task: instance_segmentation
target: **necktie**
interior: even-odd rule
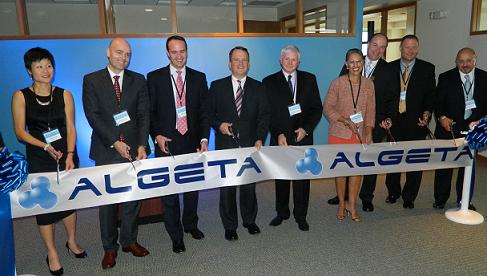
[[[472,83],[469,75],[465,75],[465,80],[464,85],[465,93],[464,91],[466,101],[470,100],[469,97],[471,91]],[[472,112],[470,108],[469,110],[465,110],[464,117],[464,119],[468,119],[471,116]]]
[[[235,98],[235,103],[238,116],[240,116],[241,112],[243,96],[243,90],[241,84],[241,80],[237,80],[238,86]]]
[[[116,75],[114,77],[113,75],[114,83],[114,88],[117,100],[118,105],[120,106],[121,100],[121,91],[119,81],[120,76]],[[119,137],[119,141],[124,142],[125,140],[123,134],[120,133]]]
[[[408,84],[409,80],[409,65],[405,65],[404,67],[404,71],[402,72],[400,84],[401,92],[405,92],[407,89]],[[404,113],[406,110],[406,101],[405,96],[402,100],[400,97],[399,108],[399,113]]]
[[[182,78],[182,73],[181,71],[177,71],[178,76],[176,81],[177,95],[176,107],[178,108],[185,107],[185,95],[184,84]],[[187,124],[187,116],[185,115],[181,117],[177,115],[177,129],[180,134],[183,135],[186,133],[188,129]]]
[[[288,85],[291,92],[291,95],[294,101],[294,87],[292,81],[292,75],[288,75]]]
[[[367,63],[365,69],[365,77],[370,77],[370,75],[372,67],[372,63],[371,61],[367,61]]]
[[[114,77],[113,75],[114,83],[114,88],[116,95],[118,105],[120,105],[121,99],[121,91],[119,81],[120,76],[115,75]]]

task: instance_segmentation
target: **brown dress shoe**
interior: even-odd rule
[[[113,251],[106,251],[103,258],[102,263],[102,268],[105,269],[109,269],[115,266],[116,265],[116,261],[117,253]]]
[[[132,243],[127,246],[128,247],[123,247],[122,250],[124,252],[129,252],[133,254],[134,256],[139,257],[143,257],[149,254],[149,251],[137,243]]]

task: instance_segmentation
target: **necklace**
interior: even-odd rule
[[[33,83],[32,88],[33,89],[36,99],[37,103],[42,106],[46,106],[50,104],[52,101],[52,86],[50,83],[49,94],[50,98],[49,101],[45,102],[42,101],[38,98],[43,97],[37,94],[34,84]]]

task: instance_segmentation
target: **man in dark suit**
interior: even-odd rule
[[[475,67],[476,63],[476,55],[473,49],[469,48],[463,48],[457,53],[456,60],[456,67],[439,75],[437,104],[435,114],[437,118],[437,123],[435,131],[436,138],[441,139],[450,139],[464,137],[460,132],[468,129],[469,123],[478,120],[487,114],[486,99],[485,91],[487,91],[487,72]],[[435,201],[433,207],[437,209],[443,209],[450,195],[452,175],[454,169],[439,169],[435,171],[434,193]],[[456,182],[457,198],[457,203],[461,202],[464,173],[464,167],[459,168]],[[469,201],[469,208],[475,211],[475,207]],[[473,180],[472,182],[470,200],[473,192]]]
[[[280,58],[281,70],[263,79],[263,83],[268,94],[269,103],[272,99],[270,128],[271,136],[270,146],[309,145],[313,145],[313,131],[321,119],[322,106],[316,78],[313,74],[303,71],[297,70],[300,63],[300,51],[294,46],[287,46],[282,49]],[[310,181],[306,180],[292,180],[294,207],[293,214],[300,230],[309,231],[309,225],[306,219],[309,201]],[[270,226],[277,226],[290,217],[289,201],[290,191],[290,180],[275,179],[275,183],[277,216],[270,222]]]
[[[365,57],[364,69],[362,70],[362,74],[374,82],[376,106],[376,120],[373,132],[373,143],[379,143],[386,139],[387,134],[386,130],[392,126],[392,116],[394,112],[393,100],[395,92],[391,84],[391,76],[388,68],[388,64],[383,58],[388,43],[388,39],[386,35],[381,33],[377,33],[373,35],[368,43],[367,54]],[[376,185],[377,174],[364,176],[359,196],[362,201],[362,209],[367,212],[371,212],[375,209],[372,202]],[[338,197],[329,200],[329,204],[339,204]],[[344,64],[340,73],[340,76],[347,74],[348,72]]]
[[[147,77],[151,108],[151,135],[157,147],[155,153],[156,157],[184,154],[195,152],[203,152],[208,150],[208,140],[210,128],[207,106],[208,87],[205,74],[187,67],[187,45],[185,39],[180,36],[172,36],[167,39],[166,44],[167,55],[170,61],[169,65],[149,73]],[[181,224],[179,194],[163,196],[162,201],[164,205],[164,221],[166,229],[172,240],[172,249],[176,254],[185,251],[185,246],[183,240],[183,231],[191,234],[194,239],[204,239],[204,234],[197,228],[198,218],[197,214],[198,196],[198,191],[183,193],[184,209]]]
[[[131,55],[130,45],[123,39],[117,38],[112,40],[106,52],[109,63],[107,68],[85,75],[83,81],[83,106],[88,121],[93,130],[91,139],[90,158],[95,161],[96,166],[121,163],[129,161],[145,159],[147,156],[146,151],[149,129],[149,105],[147,87],[143,76],[127,69]],[[101,237],[105,252],[102,262],[102,268],[107,269],[115,266],[118,248],[117,211],[118,205],[113,204],[99,207],[99,213]],[[148,251],[137,243],[137,228],[136,220],[141,204],[137,201],[121,203],[120,243],[124,252],[131,252],[134,256],[141,257],[148,255]]]
[[[216,150],[254,146],[258,150],[262,147],[267,135],[270,117],[270,113],[264,86],[259,82],[247,76],[249,68],[249,54],[246,48],[239,46],[232,48],[229,54],[229,65],[232,75],[212,82],[210,89],[211,107],[210,112],[212,125],[215,130],[215,146]],[[230,241],[239,239],[236,230],[238,226],[238,220],[236,200],[237,186],[220,187],[220,202],[219,206],[220,214],[225,230],[225,238]],[[240,194],[240,209],[244,226],[250,234],[261,233],[255,222],[257,211],[257,201],[255,191],[255,183],[239,186]]]
[[[391,133],[397,141],[421,140],[425,139],[429,131],[428,126],[434,104],[435,90],[435,65],[417,58],[419,43],[418,38],[414,35],[406,35],[401,39],[400,46],[401,58],[390,63],[388,69],[390,70],[394,92],[394,103],[393,124],[391,128]],[[400,177],[402,173],[389,173],[386,177],[386,184],[389,194],[385,201],[393,205],[402,194],[404,208],[409,209],[414,209],[414,201],[419,191],[422,175],[422,171],[406,172],[406,181],[401,193]]]

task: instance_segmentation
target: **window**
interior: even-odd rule
[[[365,54],[367,50],[368,34],[369,23],[373,28],[373,33],[381,32],[387,34],[389,41],[385,56],[386,61],[391,61],[400,58],[399,44],[402,37],[408,34],[415,34],[416,3],[409,4],[398,6],[393,6],[377,10],[369,11],[365,11],[363,18],[362,41],[362,50]]]
[[[154,1],[115,0],[0,0],[0,38],[16,36],[43,35],[87,37],[94,35],[123,34],[127,36],[145,34],[151,36],[163,34],[178,34],[202,36],[268,36],[267,34],[286,36],[335,36],[343,34],[347,36],[353,35],[355,24],[355,14],[356,0],[208,0],[158,0]]]
[[[0,2],[0,36],[5,35],[3,36],[12,35],[17,35],[20,33],[19,32],[16,14],[16,9],[15,0],[9,0],[5,2]]]
[[[54,35],[81,34],[90,34],[99,33],[98,7],[98,3],[92,4],[68,4],[52,2],[41,2],[34,0],[27,0],[26,5],[27,21],[29,25],[29,31],[31,35]]]
[[[146,5],[130,5],[114,4],[113,9],[115,20],[115,33],[125,34],[154,33],[169,33],[172,31],[171,10],[170,5],[154,5],[150,6]]]
[[[471,24],[471,34],[483,34],[487,33],[487,0],[474,0],[473,3],[472,11]]]

